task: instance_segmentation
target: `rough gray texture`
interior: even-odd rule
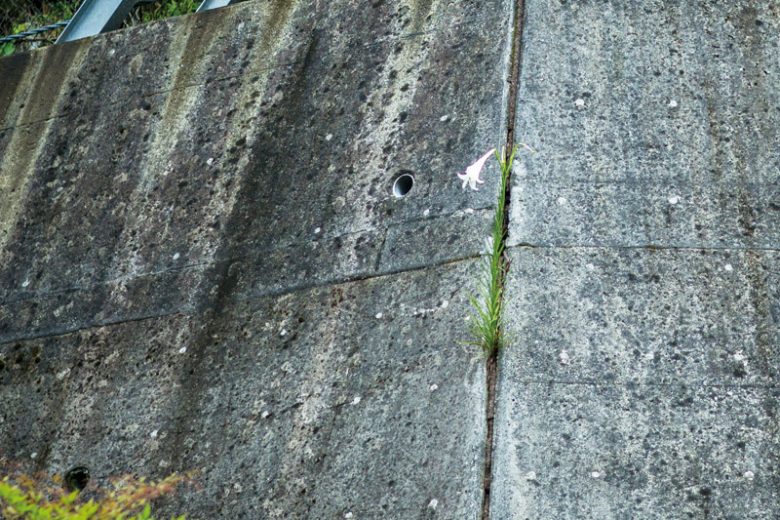
[[[466,297],[495,205],[496,165],[491,163],[481,192],[463,191],[453,174],[504,138],[512,2],[259,1],[0,60],[0,445],[5,454],[36,468],[58,471],[86,463],[98,478],[126,470],[154,476],[199,467],[204,488],[181,494],[167,506],[203,518],[479,518],[485,445],[485,371],[476,352],[464,348]],[[779,396],[780,242],[778,95],[780,9],[773,1],[647,2],[526,0],[516,136],[537,151],[520,155],[511,188],[510,273],[505,285],[507,326],[511,344],[500,356],[490,517],[504,519],[702,518],[762,519],[780,516]],[[417,181],[408,198],[392,198],[392,183],[406,171]]]
[[[5,453],[28,461],[33,452],[46,468],[59,471],[83,463],[99,478],[131,471],[156,476],[175,470],[199,468],[202,491],[182,494],[173,508],[196,518],[341,518],[350,511],[357,518],[476,518],[480,508],[484,427],[484,367],[475,351],[461,346],[466,296],[457,288],[470,284],[473,262],[462,263],[262,298],[197,315],[180,314],[129,322],[4,346],[3,409],[0,413],[0,432]]]
[[[76,328],[202,308],[220,275],[232,264],[232,298],[252,297],[301,287],[397,271],[475,255],[479,247],[494,199],[496,174],[479,193],[463,193],[454,174],[502,137],[507,41],[502,36],[511,16],[506,2],[489,9],[468,4],[455,8],[431,2],[380,3],[369,9],[355,9],[350,1],[318,7],[306,3],[260,1],[106,36],[0,61],[2,77],[12,72],[21,78],[2,87],[5,127],[0,136],[4,193],[9,197],[0,220],[0,298],[0,341],[72,330]],[[401,171],[412,171],[416,180],[412,195],[401,201],[391,197],[392,184]],[[39,82],[52,91],[42,100]],[[432,239],[444,246],[429,248]],[[96,93],[112,93],[108,101]]]
[[[98,479],[125,470],[158,477],[174,470],[202,469],[203,491],[185,493],[173,507],[195,518],[366,518],[479,518],[485,435],[485,376],[478,352],[458,345],[466,336],[467,294],[474,283],[475,258],[490,225],[497,187],[496,164],[491,165],[481,192],[463,191],[454,174],[504,138],[511,2],[372,2],[258,1],[168,21],[0,60],[0,402],[0,445],[5,455],[53,472],[84,463]],[[413,191],[403,200],[391,196],[392,182],[405,170],[416,176]]]
[[[775,1],[729,1],[565,2],[553,0],[528,0],[523,42],[522,74],[517,117],[517,139],[537,149],[516,172],[513,194],[511,243],[624,246],[653,244],[680,247],[776,247],[780,242],[780,128],[777,123],[780,112],[780,62],[778,58],[780,7]]]
[[[514,341],[501,357],[493,489],[494,518],[772,518],[780,513],[780,445],[778,412],[780,353],[777,348],[780,255],[775,252],[751,252],[581,248],[513,248],[512,269],[507,283],[509,328]]]
[[[508,330],[513,341],[500,358],[491,513],[499,519],[774,518],[780,515],[779,357],[780,319],[778,168],[778,31],[780,11],[774,2],[569,2],[527,0],[516,133],[538,153],[525,153],[516,167],[512,191],[510,237],[511,270],[505,287]]]

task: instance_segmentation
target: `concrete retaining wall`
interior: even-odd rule
[[[85,464],[96,479],[130,471],[153,477],[199,468],[202,488],[184,491],[164,506],[196,518],[482,518],[483,482],[490,483],[490,519],[712,518],[767,519],[780,515],[780,447],[778,439],[778,247],[780,140],[777,128],[780,12],[774,2],[463,1],[253,1],[225,9],[170,20],[0,60],[0,453],[33,469],[61,472]],[[468,299],[495,207],[498,166],[490,161],[480,191],[462,190],[455,173],[507,138],[509,107],[516,107],[515,138],[536,150],[521,150],[511,183],[505,318],[511,343],[499,358],[498,392],[488,396],[484,359],[467,341]],[[496,400],[492,479],[484,480],[487,399]],[[402,174],[414,175],[414,187],[404,198],[393,197],[393,182]],[[520,37],[521,52],[511,55],[513,38]],[[522,33],[515,31],[514,14],[522,14]]]

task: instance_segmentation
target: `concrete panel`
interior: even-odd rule
[[[517,166],[513,193],[511,242],[547,245],[661,245],[683,247],[775,247],[780,241],[780,130],[777,121],[780,114],[780,62],[776,59],[779,42],[780,13],[774,1],[736,1],[566,2],[554,0],[530,0],[526,2],[521,76],[516,129],[518,141],[526,142],[537,150]]]
[[[0,87],[0,199],[13,202],[0,211],[0,450],[34,470],[60,471],[85,464],[97,480],[129,471],[153,477],[198,468],[201,489],[183,491],[159,513],[186,512],[189,518],[479,518],[483,497],[486,391],[484,361],[477,350],[465,347],[469,293],[497,197],[497,165],[489,165],[481,191],[463,190],[455,174],[505,138],[511,2],[380,1],[371,3],[255,0],[234,7],[109,34],[0,63],[14,81]],[[393,181],[404,172],[415,176],[414,188],[404,199],[392,196]],[[47,66],[56,80],[36,97],[34,86],[46,83]]]
[[[493,519],[568,519],[709,518],[761,520],[778,516],[780,445],[777,438],[776,404],[780,389],[751,387],[722,388],[702,386],[682,387],[661,385],[581,384],[556,384],[551,382],[530,381],[514,385],[506,396],[516,401],[511,427],[512,440],[499,443],[495,454],[503,469],[493,485],[494,500]]]
[[[505,286],[505,316],[511,344],[500,357],[490,516],[503,519],[773,518],[778,516],[780,445],[778,440],[780,307],[780,242],[778,96],[776,86],[780,65],[776,58],[780,12],[774,2],[576,2],[526,0],[522,64],[516,123],[517,140],[531,145],[537,153],[523,153],[513,174],[509,238],[511,266]]]
[[[508,283],[514,289],[509,295],[507,313],[517,342],[511,349],[511,356],[521,360],[526,374],[558,381],[613,381],[617,383],[703,385],[775,385],[780,371],[780,351],[775,347],[780,341],[780,253],[771,251],[674,250],[575,248],[521,248],[513,251],[513,261]]]
[[[507,327],[513,340],[500,358],[491,513],[497,518],[515,519],[534,518],[588,519],[607,518],[771,518],[779,515],[780,463],[780,398],[778,341],[780,317],[780,257],[776,252],[570,248],[512,248],[512,266],[507,283]]]
[[[238,300],[293,289],[378,275],[474,256],[480,249],[497,188],[496,166],[491,164],[485,187],[480,192],[462,191],[455,174],[505,135],[506,80],[509,51],[510,2],[449,7],[439,2],[375,2],[365,9],[342,3],[257,1],[62,46],[71,66],[61,70],[62,86],[46,93],[59,118],[18,109],[19,131],[12,127],[0,134],[0,144],[13,152],[4,157],[0,180],[16,203],[3,214],[0,256],[0,342],[207,307],[225,272],[234,278],[232,297]],[[413,173],[416,183],[407,198],[392,196],[393,181],[403,172]],[[28,84],[41,83],[44,66],[39,58],[8,65],[40,67],[21,75]],[[46,130],[32,149],[13,134],[37,135]],[[124,292],[125,286],[144,286],[144,290]]]
[[[0,346],[0,385],[4,403],[0,413],[0,431],[4,455],[61,473],[74,465],[86,465],[97,479],[130,471],[152,476],[197,468],[202,489],[181,493],[170,507],[194,518],[341,518],[351,512],[354,518],[479,518],[485,435],[485,372],[480,353],[461,345],[468,305],[463,287],[471,284],[476,260],[257,299],[200,314],[177,314]]]

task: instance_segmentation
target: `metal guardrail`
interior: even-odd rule
[[[139,4],[153,3],[158,0],[85,0],[72,19],[55,43],[62,43],[95,35],[120,28],[123,22],[130,12]],[[229,5],[240,0],[204,0],[195,12],[200,12]]]
[[[196,12],[200,12],[208,10],[223,7],[235,3],[240,0],[203,0],[203,1],[196,11]]]
[[[54,44],[76,40],[113,30],[119,29],[125,19],[137,4],[151,3],[157,0],[84,0],[70,22],[65,28]]]
[[[81,39],[120,28],[127,17],[137,5],[154,3],[160,0],[84,0],[75,14],[73,18],[0,38],[0,44],[25,40],[39,34],[63,27],[65,28],[56,40],[55,44]],[[222,7],[238,2],[242,0],[203,0],[195,12],[201,12]]]

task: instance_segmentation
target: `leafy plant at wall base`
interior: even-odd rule
[[[190,480],[189,476],[173,474],[162,480],[155,482],[129,477],[125,477],[115,480],[110,488],[87,488],[83,494],[89,495],[90,499],[83,499],[78,491],[69,492],[62,485],[62,478],[55,476],[49,479],[32,477],[25,475],[6,476],[0,479],[0,517],[9,520],[154,520],[151,510],[150,502],[162,496],[171,494],[179,484]],[[184,516],[177,516],[172,520],[184,520]]]
[[[472,311],[470,318],[472,339],[469,343],[482,348],[485,353],[489,355],[503,346],[502,323],[503,281],[507,268],[504,258],[505,238],[505,215],[507,186],[517,146],[514,146],[508,159],[505,150],[495,152],[500,167],[501,175],[497,206],[493,222],[491,235],[488,241],[486,253],[481,260],[477,293],[470,296]]]

